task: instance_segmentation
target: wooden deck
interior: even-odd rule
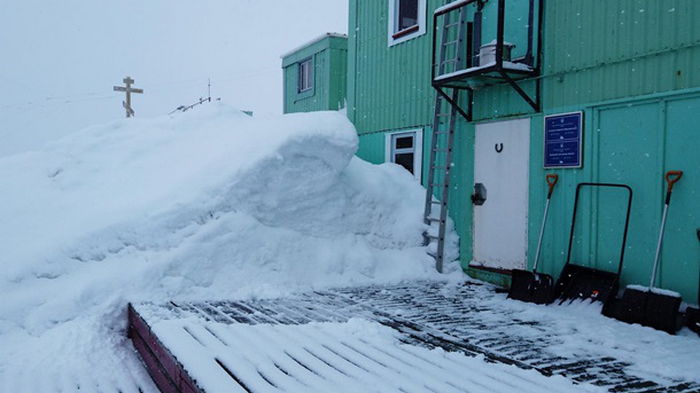
[[[596,385],[610,392],[647,393],[700,393],[700,384],[660,374],[644,378],[629,371],[634,365],[603,353],[555,353],[549,350],[561,340],[560,333],[535,320],[520,319],[509,307],[496,308],[486,299],[497,295],[485,287],[474,284],[447,287],[442,283],[421,282],[404,285],[362,287],[306,293],[287,298],[244,301],[173,302],[166,304],[138,304],[129,307],[129,334],[154,380],[162,392],[212,393],[216,391],[251,392],[304,391],[325,391],[334,385],[337,389],[348,378],[361,381],[368,391],[411,391],[410,375],[424,375],[424,391],[471,391],[466,386],[482,386],[492,392],[510,392],[509,381],[517,381],[518,391],[558,391],[532,376],[534,371],[545,376],[560,375],[575,383]],[[398,347],[384,347],[359,339],[344,338],[321,328],[309,332],[299,327],[318,322],[344,322],[359,317],[396,330],[401,342],[409,345]],[[456,358],[436,362],[420,351],[435,348],[485,359],[498,367],[513,365],[517,367],[499,369],[500,375],[486,375],[482,369],[466,372],[470,365]],[[267,347],[278,348],[276,353],[266,352]]]

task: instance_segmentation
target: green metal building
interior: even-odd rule
[[[347,35],[328,33],[282,56],[282,60],[284,91],[284,113],[302,112],[326,110],[337,110],[345,106],[346,96],[347,68]]]
[[[557,277],[566,259],[576,185],[582,182],[626,183],[635,191],[621,283],[648,284],[664,202],[665,185],[663,174],[669,170],[684,170],[684,175],[675,188],[669,214],[657,286],[679,292],[691,304],[697,299],[700,268],[700,118],[700,2],[693,0],[470,0],[451,2],[432,0],[350,0],[347,70],[347,113],[360,135],[359,157],[375,163],[394,161],[408,168],[427,185],[436,98],[435,85],[447,92],[462,91],[458,100],[463,116],[458,116],[449,175],[449,212],[460,236],[460,263],[469,274],[507,287],[510,269],[532,267],[547,189],[544,177],[551,172],[560,176],[551,203],[539,270]],[[582,201],[571,257],[579,264],[615,272],[619,257],[625,197],[612,191],[589,192]],[[556,123],[573,120],[575,124],[571,138],[556,133]],[[475,183],[487,189],[486,203],[474,205]],[[442,36],[450,21],[464,24],[457,34]],[[452,57],[460,59],[451,65],[442,63]]]

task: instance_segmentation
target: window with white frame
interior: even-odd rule
[[[309,90],[313,88],[313,58],[309,58],[298,63],[298,93],[304,92]]]
[[[389,0],[389,31],[388,40],[389,46],[397,44],[425,33],[426,7],[426,0]]]
[[[422,142],[422,129],[390,133],[386,135],[386,160],[393,163],[400,165],[413,174],[416,179],[420,180],[421,176]]]
[[[396,27],[399,32],[409,29],[418,27],[418,0],[398,0],[398,8],[396,13],[397,19],[397,23]]]

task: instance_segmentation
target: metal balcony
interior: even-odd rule
[[[519,80],[537,77],[540,72],[540,59],[542,36],[542,0],[521,0],[520,4],[527,2],[527,10],[521,9],[527,16],[527,21],[523,29],[514,28],[507,23],[516,23],[514,17],[508,18],[506,7],[507,0],[457,0],[436,9],[433,14],[432,59],[432,86],[443,96],[449,96],[443,89],[468,90],[470,98],[467,108],[458,108],[461,114],[471,120],[473,91],[485,87],[500,84],[509,84],[536,112],[540,110],[540,82],[536,80],[534,96],[529,95],[518,83]],[[510,27],[509,34],[525,45],[525,52],[516,57],[512,56],[513,45],[506,41],[506,30]],[[482,42],[490,27],[492,35],[494,26],[485,24],[493,19],[495,14],[495,39],[486,43]],[[510,0],[510,5],[516,4],[516,0]],[[486,12],[491,17],[484,17]]]

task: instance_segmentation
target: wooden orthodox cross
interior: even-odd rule
[[[114,86],[113,89],[115,91],[126,92],[126,100],[122,102],[124,107],[126,111],[126,117],[128,118],[134,116],[134,111],[131,105],[131,93],[143,94],[143,89],[132,88],[131,86],[135,81],[129,76],[122,80],[126,87],[120,86]]]

